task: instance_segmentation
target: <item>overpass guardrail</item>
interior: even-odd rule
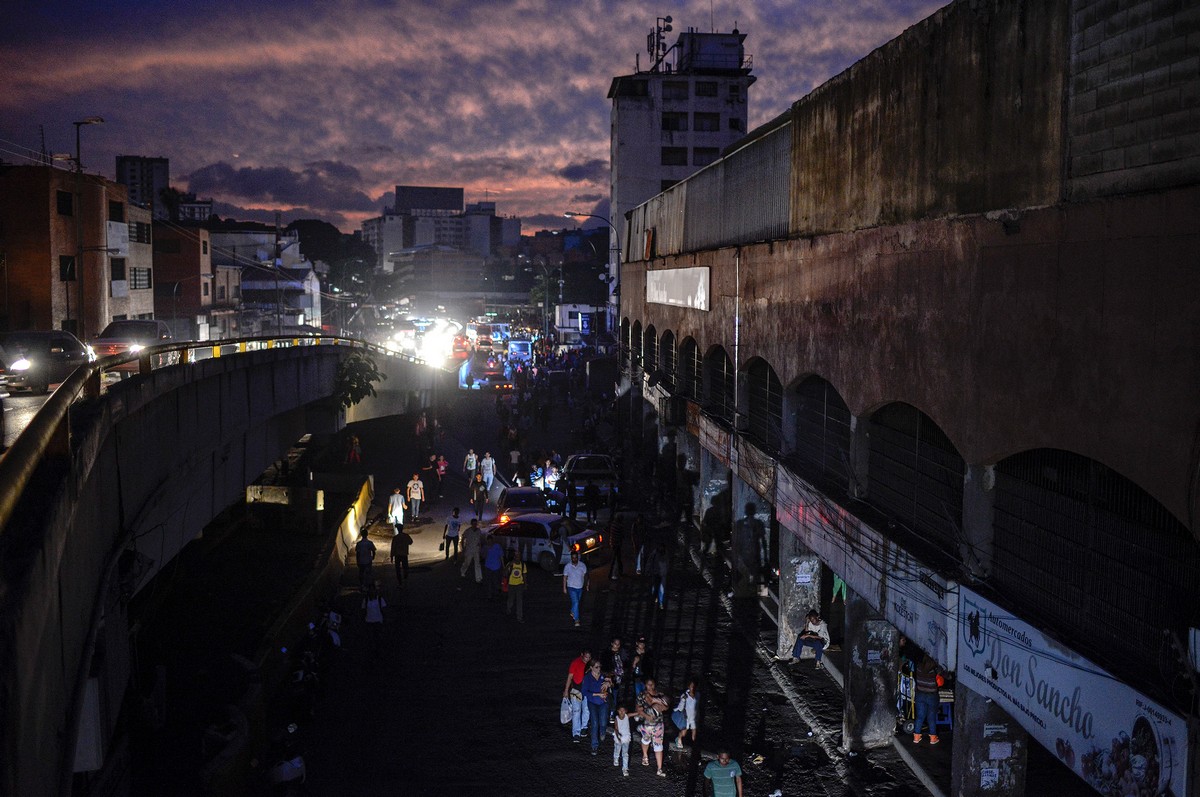
[[[213,341],[179,341],[151,346],[134,353],[109,356],[79,367],[54,390],[27,426],[0,457],[0,536],[4,532],[21,497],[39,468],[47,459],[68,456],[70,444],[70,410],[78,400],[98,397],[112,386],[111,375],[126,376],[143,375],[162,368],[188,364],[205,359],[212,359],[272,349],[330,345],[348,347],[446,370],[443,364],[430,363],[420,358],[353,337],[316,335],[306,336],[269,335]]]

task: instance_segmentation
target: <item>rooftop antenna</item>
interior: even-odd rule
[[[647,50],[652,62],[651,71],[658,72],[660,64],[666,53],[665,34],[673,30],[671,23],[674,19],[669,15],[662,17],[657,17],[655,31],[647,36]]]
[[[710,33],[715,33],[715,20],[713,6],[713,0],[710,0]]]

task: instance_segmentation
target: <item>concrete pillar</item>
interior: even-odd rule
[[[850,460],[849,493],[851,497],[863,499],[868,495],[869,473],[869,421],[853,414],[850,419],[851,436],[850,445]]]
[[[777,655],[782,657],[789,656],[796,639],[805,626],[807,612],[813,609],[820,610],[822,568],[820,558],[802,544],[799,539],[786,529],[781,529],[779,552],[779,613]]]
[[[1025,793],[1028,735],[1023,728],[995,703],[958,683],[955,689],[954,718],[954,742],[952,757],[951,793],[958,797],[1022,797]],[[1083,751],[1075,751],[1075,755],[1081,755]]]
[[[866,600],[851,590],[847,592],[845,634],[845,677],[844,746],[850,750],[859,751],[889,745],[896,729],[896,670],[895,655],[899,634],[897,629],[879,616]]]
[[[978,580],[986,579],[991,572],[993,551],[994,522],[995,476],[994,466],[967,465],[964,480],[963,507],[963,541],[961,545],[961,556],[971,576]]]

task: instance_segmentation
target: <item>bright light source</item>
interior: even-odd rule
[[[29,369],[33,364],[27,358],[21,358],[11,363],[10,368],[14,371],[24,371]]]
[[[145,348],[142,344],[131,344],[129,348],[129,353],[135,353],[139,352]]]

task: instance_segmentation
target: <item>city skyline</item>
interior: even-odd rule
[[[25,13],[0,35],[0,77],[9,89],[0,98],[0,160],[25,164],[42,148],[41,126],[47,152],[74,154],[74,121],[101,115],[106,123],[82,131],[82,161],[86,170],[112,176],[118,154],[168,157],[174,185],[215,201],[218,215],[257,220],[310,217],[326,219],[347,233],[391,203],[395,184],[464,186],[467,202],[496,201],[500,214],[522,217],[524,234],[565,226],[560,213],[567,209],[603,215],[608,211],[609,81],[649,63],[644,47],[657,15],[674,17],[668,44],[686,29],[745,32],[757,80],[750,97],[750,129],[783,112],[791,103],[944,5],[940,0],[762,2],[745,9],[729,2],[670,2],[650,10],[632,2],[563,4],[514,0],[483,6],[470,3],[292,3],[285,18],[274,4],[217,0],[164,10],[149,0],[77,8],[68,0],[55,0]]]

